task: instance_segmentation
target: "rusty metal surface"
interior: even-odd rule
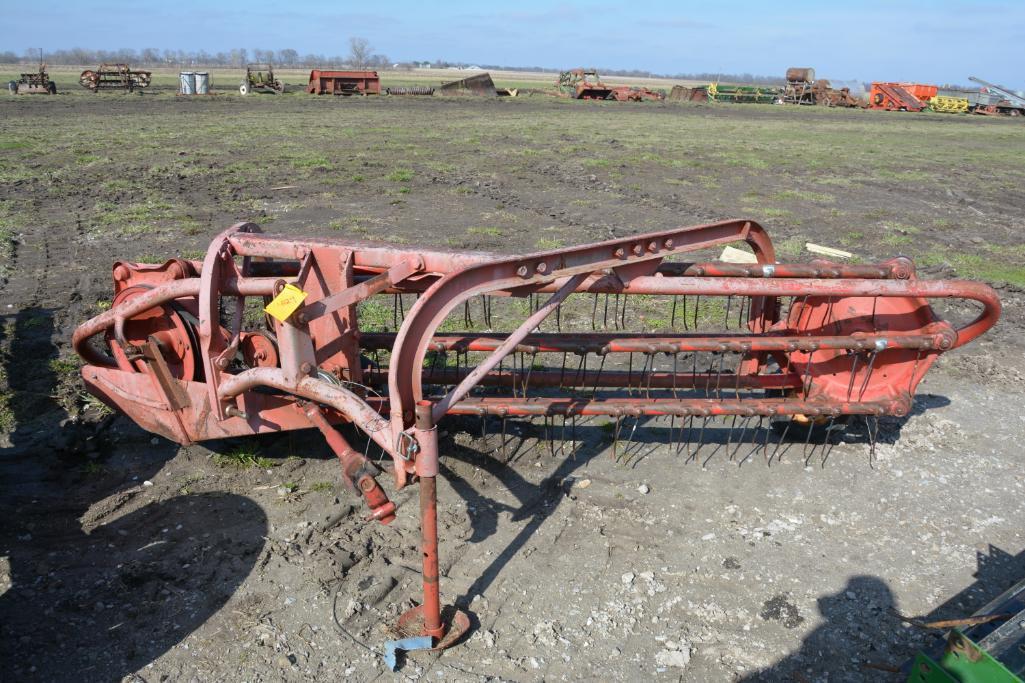
[[[307,93],[314,94],[328,94],[348,96],[355,95],[379,95],[381,92],[379,74],[375,71],[336,71],[313,69],[310,73],[307,89]]]
[[[916,112],[921,111],[926,107],[926,103],[920,100],[899,84],[893,83],[873,82],[871,88],[869,105],[870,109],[876,109],[892,111],[905,111]]]
[[[485,72],[472,76],[443,84],[435,91],[440,95],[469,95],[491,97],[497,97],[498,93],[490,73]]]
[[[105,90],[124,90],[132,93],[135,89],[148,87],[151,82],[151,71],[133,70],[126,64],[102,64],[95,70],[84,70],[80,76],[80,85],[95,92]]]
[[[902,257],[875,264],[778,264],[767,232],[753,221],[732,220],[523,255],[413,248],[355,240],[265,235],[254,224],[238,223],[214,239],[202,261],[170,260],[159,266],[119,262],[113,267],[115,298],[111,309],[79,326],[71,342],[86,362],[81,373],[89,391],[148,430],[181,443],[317,427],[338,457],[347,486],[367,501],[370,519],[390,523],[396,512],[370,464],[331,425],[349,421],[390,456],[395,488],[419,481],[424,555],[424,603],[404,616],[403,625],[443,647],[464,634],[466,615],[441,606],[438,593],[437,524],[438,422],[449,415],[477,415],[482,421],[521,418],[556,421],[613,419],[613,454],[620,458],[640,420],[669,420],[669,445],[678,450],[702,442],[709,421],[730,419],[729,440],[756,433],[749,421],[781,425],[779,443],[804,426],[808,449],[814,424],[829,425],[810,447],[829,447],[833,425],[855,417],[869,425],[880,416],[908,414],[917,385],[939,355],[979,337],[997,321],[1001,307],[994,290],[978,282],[917,280],[912,261]],[[290,284],[307,293],[304,301],[282,318],[243,316],[246,298],[273,297]],[[733,264],[693,259],[693,252],[732,243],[748,246],[757,263]],[[976,303],[977,316],[955,325],[940,318],[930,303],[949,297]],[[367,302],[394,302],[392,329],[367,329],[359,308]],[[631,300],[643,313],[627,314]]]
[[[398,86],[386,88],[386,94],[400,96],[434,96],[435,88],[428,86]]]

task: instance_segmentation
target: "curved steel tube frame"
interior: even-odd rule
[[[899,258],[877,265],[778,264],[766,230],[752,221],[736,220],[660,232],[517,257],[478,252],[415,251],[368,242],[263,235],[250,222],[235,225],[214,238],[202,263],[176,260],[158,267],[118,263],[114,270],[117,292],[135,284],[150,288],[81,325],[73,335],[73,347],[87,362],[81,373],[89,390],[145,427],[182,443],[220,437],[317,426],[361,486],[374,478],[337,432],[326,432],[328,421],[352,421],[392,457],[397,489],[416,476],[421,483],[425,557],[424,633],[440,638],[443,634],[438,608],[434,477],[437,472],[437,422],[447,413],[515,415],[779,415],[902,414],[908,412],[915,387],[938,353],[966,344],[994,325],[1001,311],[993,289],[970,281],[917,281],[911,261]],[[762,399],[537,399],[469,398],[474,385],[503,383],[490,372],[507,354],[521,350],[587,353],[735,352],[743,359],[780,357],[782,374],[735,374],[737,387],[790,387],[789,395]],[[536,334],[535,329],[569,294],[582,292],[631,295],[738,296],[749,297],[748,333],[733,335]],[[436,335],[437,328],[456,307],[479,295],[520,296],[545,293],[552,297],[509,335]],[[271,297],[290,282],[309,293],[302,307],[285,321],[273,321],[277,362],[241,370],[232,365],[248,335],[242,329],[242,306],[246,297]],[[177,353],[196,362],[197,378],[189,382],[172,376],[159,338],[138,334],[131,325],[157,311],[192,318],[196,338],[179,341]],[[423,371],[428,351],[458,347],[492,353],[475,371],[450,377],[454,389],[441,399],[425,396]],[[377,293],[418,293],[418,298],[396,334],[360,334],[355,305]],[[758,264],[676,263],[667,257],[735,242],[747,242]],[[926,298],[968,298],[983,304],[979,317],[957,330],[934,316]],[[384,374],[360,364],[362,348],[390,348],[386,399],[352,390],[369,376],[383,382]],[[883,356],[892,376],[870,382],[872,370],[835,375],[839,358],[862,353]],[[378,519],[390,522],[394,508],[377,488],[372,506]],[[800,297],[802,303],[781,321],[780,297]],[[677,374],[652,372],[656,386],[677,386]],[[221,323],[226,301],[234,301],[234,316],[227,330]],[[620,373],[608,372],[605,386],[630,386]],[[89,340],[104,333],[109,356]],[[694,372],[690,386],[713,380]],[[539,372],[538,383],[556,385]],[[861,391],[851,396],[856,378]]]

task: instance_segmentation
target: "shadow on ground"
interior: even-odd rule
[[[9,435],[11,445],[0,450],[0,555],[8,560],[10,586],[0,597],[0,679],[57,681],[116,680],[142,668],[187,637],[225,604],[254,566],[267,534],[267,520],[259,505],[245,497],[227,494],[184,495],[139,506],[145,480],[153,477],[178,450],[176,445],[144,433],[120,416],[109,430],[69,420],[54,397],[59,381],[50,362],[59,356],[52,340],[53,316],[47,309],[29,308],[0,323],[3,372],[7,379],[6,402],[14,428]]]
[[[904,681],[906,674],[896,672],[920,650],[929,650],[943,644],[946,631],[906,626],[898,616],[892,592],[881,578],[870,576],[855,576],[849,579],[843,590],[818,598],[818,610],[825,622],[806,637],[798,650],[783,657],[772,667],[745,677],[743,681],[753,683],[787,680],[802,681],[820,680],[824,670],[835,671],[837,661],[845,662],[844,666],[854,679],[870,681],[885,680]],[[1012,556],[991,544],[986,552],[977,552],[976,581],[924,616],[909,614],[926,622],[969,617],[1025,577],[1025,552]]]

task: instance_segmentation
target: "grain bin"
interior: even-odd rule
[[[209,72],[195,72],[195,93],[201,95],[209,94],[210,80]]]
[[[194,72],[180,72],[179,76],[180,82],[180,94],[185,95],[192,95],[196,93],[196,81]]]

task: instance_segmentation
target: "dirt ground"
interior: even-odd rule
[[[896,616],[965,617],[1025,574],[1025,476],[1020,457],[1025,428],[1024,331],[1025,124],[1014,120],[774,107],[569,102],[537,97],[498,101],[395,98],[344,100],[307,97],[182,97],[76,94],[0,99],[0,577],[0,648],[5,680],[608,680],[857,681],[902,680],[882,669],[899,665],[933,637]],[[883,421],[874,463],[864,434],[852,430],[824,458],[795,444],[768,467],[762,455],[730,457],[717,434],[692,461],[672,451],[663,423],[636,430],[639,455],[626,464],[611,457],[607,429],[581,427],[574,447],[549,447],[538,424],[516,427],[519,446],[503,460],[474,420],[447,420],[439,488],[443,600],[466,607],[475,619],[472,637],[440,657],[412,653],[394,675],[380,660],[387,624],[419,597],[416,487],[395,494],[399,520],[390,527],[362,523],[363,510],[340,486],[336,463],[317,437],[307,432],[183,448],[151,435],[83,396],[69,340],[74,326],[110,305],[112,261],[196,257],[215,233],[244,218],[277,233],[345,236],[515,253],[733,217],[754,218],[768,227],[784,259],[808,260],[806,240],[851,250],[864,262],[905,253],[917,258],[921,276],[978,278],[997,286],[1004,304],[1003,319],[983,340],[942,357],[923,383],[909,418]]]

